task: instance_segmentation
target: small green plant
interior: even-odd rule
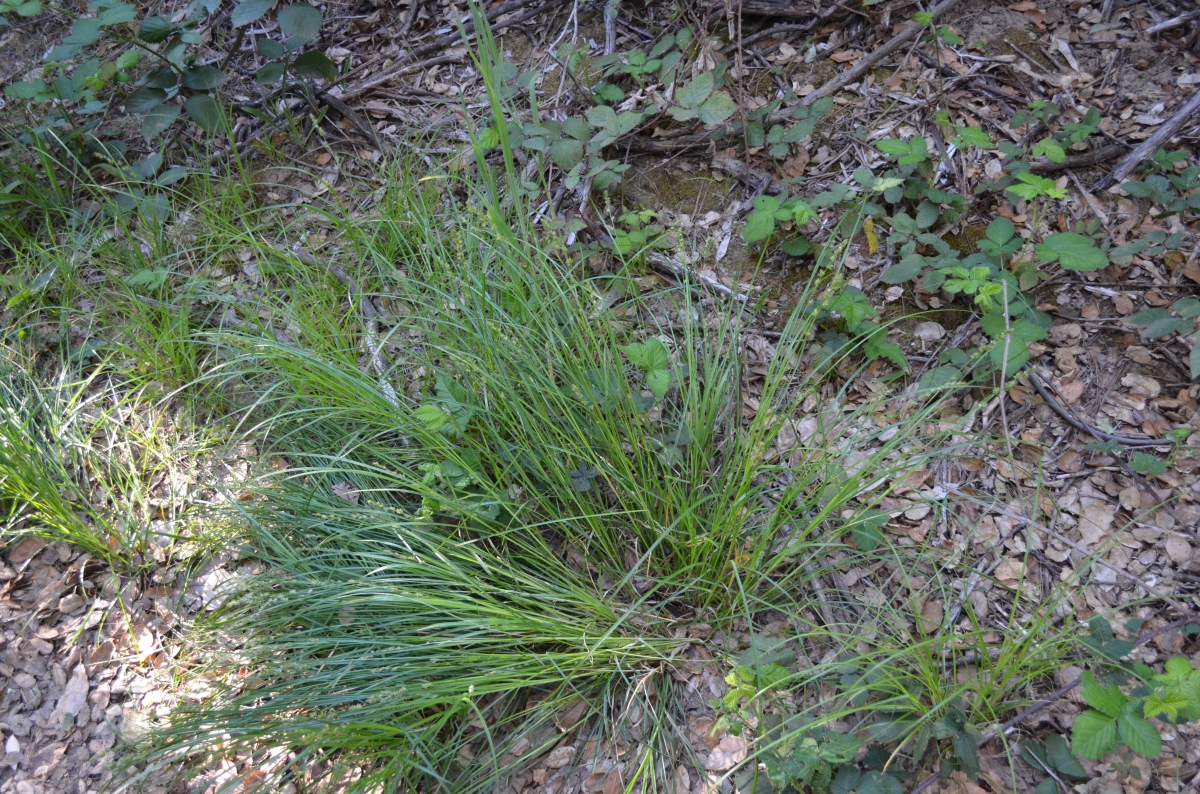
[[[0,26],[12,26],[5,15],[10,14],[14,14],[19,17],[26,18],[34,17],[41,13],[42,9],[41,3],[37,0],[0,0]]]
[[[662,342],[654,337],[643,342],[622,345],[620,349],[626,356],[631,364],[641,370],[645,379],[645,385],[658,401],[664,399],[671,384],[670,360],[668,352]]]
[[[1127,745],[1136,753],[1153,758],[1161,754],[1161,741],[1158,731],[1147,719],[1146,698],[1126,695],[1115,683],[1104,687],[1098,683],[1094,674],[1089,671],[1083,673],[1082,694],[1085,702],[1092,708],[1079,714],[1072,727],[1072,751],[1097,762],[1120,744]],[[1156,703],[1165,703],[1161,698]]]
[[[677,120],[684,121],[695,119],[709,126],[720,124],[734,114],[737,108],[731,97],[725,92],[714,92],[714,72],[706,72],[699,75],[677,90],[675,97],[677,105],[668,109],[668,113]]]

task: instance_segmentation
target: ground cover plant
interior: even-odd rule
[[[1195,188],[1188,73],[1160,105],[1118,104],[1139,72],[1118,66],[1169,21],[1153,6],[965,11],[950,1],[925,12],[886,2],[800,13],[790,3],[696,4],[411,4],[347,17],[339,6],[248,2],[228,6],[4,5],[2,25],[61,27],[6,87],[8,135],[0,180],[3,322],[0,497],[9,564],[2,569],[4,792],[99,787],[168,791],[863,792],[1186,788],[1200,760],[1192,586],[1196,460]],[[417,43],[369,62],[358,49],[385,21]],[[1152,146],[1118,166],[1114,192],[1084,185],[1141,136]]]

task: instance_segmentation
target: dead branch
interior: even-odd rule
[[[1061,405],[1052,397],[1038,374],[1031,370],[1029,374],[1030,381],[1048,406],[1071,426],[1088,433],[1100,440],[1113,441],[1124,446],[1135,447],[1152,447],[1173,446],[1173,442],[1168,440],[1130,437],[1104,432],[1084,421],[1067,408]]]
[[[1040,159],[1030,163],[1030,170],[1036,173],[1045,173],[1091,166],[1114,159],[1129,151],[1128,147],[1120,144],[1110,144],[1094,151],[1076,155],[1069,155],[1063,162],[1055,162],[1045,159]]]
[[[805,97],[801,102],[801,106],[810,106],[818,99],[833,93],[860,78],[884,58],[899,50],[912,39],[919,35],[927,26],[914,22],[882,46],[863,58],[852,68],[826,83]],[[958,0],[944,0],[930,11],[934,19],[957,4]]]
[[[1127,155],[1112,172],[1094,185],[1092,191],[1102,190],[1121,183],[1135,170],[1138,165],[1153,154],[1158,148],[1166,143],[1193,113],[1200,109],[1200,91],[1196,91],[1193,96],[1149,137]]]

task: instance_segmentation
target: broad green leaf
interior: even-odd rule
[[[1158,758],[1161,753],[1161,738],[1156,728],[1147,720],[1135,714],[1125,713],[1117,721],[1120,739],[1136,753],[1149,758]]]
[[[148,113],[156,109],[166,101],[167,95],[163,89],[144,87],[130,95],[125,102],[126,112],[135,113]]]
[[[232,10],[230,19],[233,27],[238,28],[249,24],[261,18],[274,6],[276,0],[244,0]]]
[[[122,3],[117,3],[101,11],[97,18],[101,24],[105,26],[128,23],[134,21],[137,17],[137,13],[133,6]]]
[[[583,144],[575,138],[561,138],[553,143],[549,149],[549,157],[558,167],[564,170],[569,170],[582,160],[584,152]]]
[[[617,115],[614,109],[605,105],[600,105],[588,109],[587,114],[588,122],[594,127],[605,129],[615,128],[617,124]]]
[[[259,37],[256,42],[256,47],[259,53],[264,57],[272,60],[283,58],[286,52],[284,46],[279,42],[266,37]]]
[[[183,74],[182,83],[184,87],[194,90],[210,90],[219,86],[227,80],[226,75],[218,68],[206,65],[194,67],[188,70]]]
[[[908,143],[902,140],[889,138],[880,140],[876,144],[877,148],[884,153],[897,157],[904,156],[910,154],[910,147]]]
[[[309,43],[316,39],[319,33],[322,19],[321,12],[313,6],[302,3],[296,3],[280,10],[278,14],[278,21],[281,31],[287,36],[299,42]]]
[[[1014,237],[1015,233],[1015,227],[1013,223],[1007,219],[1002,217],[996,217],[988,226],[985,233],[988,239],[1000,245],[1004,244]]]
[[[1194,318],[1200,316],[1200,301],[1195,298],[1188,297],[1179,300],[1172,304],[1171,309],[1176,313],[1185,318]]]
[[[646,385],[656,399],[661,400],[665,397],[670,385],[670,374],[665,370],[652,370],[646,373]]]
[[[888,284],[901,284],[913,279],[925,268],[927,264],[924,257],[913,255],[903,259],[898,263],[890,267],[881,275],[880,280]]]
[[[146,114],[143,120],[141,131],[142,135],[148,140],[156,138],[168,129],[179,117],[181,110],[180,106],[173,104],[162,104]]]
[[[1089,710],[1078,715],[1072,728],[1072,737],[1071,748],[1077,754],[1094,761],[1099,761],[1115,747],[1117,739],[1117,727],[1116,720],[1106,716],[1097,711]]]
[[[294,60],[293,65],[294,72],[302,77],[319,78],[334,81],[338,75],[337,67],[330,59],[321,52],[315,50],[301,54]]]
[[[963,144],[973,145],[985,149],[993,148],[995,144],[991,137],[979,127],[974,126],[956,127],[959,148],[965,148]]]
[[[1191,377],[1194,379],[1200,378],[1200,339],[1193,337],[1192,344],[1192,348],[1189,354],[1189,365]]]
[[[285,71],[285,64],[281,61],[274,61],[266,64],[255,72],[255,76],[256,82],[260,85],[268,85],[276,82],[281,79]]]
[[[743,239],[749,243],[758,242],[769,238],[774,231],[776,222],[773,212],[759,210],[751,213],[747,218],[743,231]]]
[[[1058,734],[1051,734],[1046,739],[1045,743],[1047,758],[1050,764],[1061,773],[1073,777],[1082,779],[1088,777],[1087,773],[1076,757],[1071,751],[1064,737]]]
[[[722,92],[710,96],[700,107],[697,112],[697,118],[706,125],[715,125],[724,121],[733,115],[737,109],[736,105],[727,93]]]
[[[127,70],[133,68],[139,63],[141,53],[136,49],[130,49],[121,54],[114,62],[116,70]]]
[[[226,120],[225,114],[212,97],[207,94],[193,94],[185,104],[185,109],[192,120],[206,132],[210,134],[216,134],[225,126]]]
[[[920,379],[918,385],[918,391],[933,391],[943,389],[961,379],[961,371],[955,366],[938,366],[927,371]]]
[[[1192,330],[1195,326],[1191,320],[1169,317],[1157,319],[1142,331],[1144,338],[1155,339],[1167,336],[1177,332],[1184,333]]]
[[[677,90],[675,97],[677,102],[684,108],[693,109],[697,108],[712,94],[714,85],[714,76],[712,72],[706,72],[699,75]]]
[[[1045,156],[1050,162],[1059,163],[1065,162],[1066,156],[1065,151],[1059,143],[1051,138],[1046,138],[1035,144],[1032,151],[1035,156]]]
[[[1088,271],[1101,269],[1108,266],[1108,259],[1103,252],[1096,248],[1091,239],[1081,234],[1070,232],[1049,234],[1036,248],[1038,255],[1048,262],[1057,261],[1066,269],[1076,271]]]
[[[175,32],[175,26],[166,19],[159,17],[145,17],[138,29],[138,38],[149,44],[156,44],[164,41]]]
[[[896,778],[888,774],[873,770],[863,773],[857,784],[856,789],[858,794],[904,794],[905,788]]]
[[[34,0],[29,0],[31,1],[22,3],[16,6],[14,10],[17,15],[25,18],[35,16],[41,12],[42,8],[41,3]]]

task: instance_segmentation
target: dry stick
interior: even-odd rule
[[[1182,108],[1177,111],[1150,136],[1126,156],[1109,175],[1102,179],[1093,186],[1092,191],[1101,190],[1123,182],[1143,160],[1150,156],[1174,134],[1194,112],[1200,109],[1200,91],[1197,91]]]
[[[605,41],[604,50],[604,55],[610,55],[615,51],[616,31],[616,22],[618,14],[618,8],[620,0],[607,0],[604,10]]]
[[[988,742],[1004,734],[1010,734],[1015,726],[1029,717],[1056,702],[1062,697],[1077,687],[1082,681],[1082,677],[1078,677],[1070,683],[1061,687],[1046,697],[1027,708],[995,730],[989,731],[978,741],[977,746],[981,748]],[[1156,637],[1185,625],[1195,616],[1189,616],[1170,623],[1154,631],[1141,636],[1134,643],[1135,648],[1145,644]],[[940,770],[923,781],[909,794],[919,794],[941,778]]]
[[[1094,151],[1081,154],[1068,156],[1061,162],[1057,162],[1041,159],[1035,161],[1030,164],[1030,170],[1036,173],[1044,173],[1086,167],[1094,165],[1114,159],[1128,152],[1129,147],[1118,144],[1110,144]]]
[[[925,25],[914,22],[882,46],[863,58],[852,68],[835,79],[828,81],[801,101],[801,106],[811,106],[817,99],[832,93],[857,80],[865,74],[879,61],[902,48],[907,42],[925,29]],[[932,9],[930,13],[933,19],[957,4],[958,0],[944,0]]]
[[[462,62],[464,56],[458,55],[442,55],[420,62],[404,64],[390,69],[380,74],[346,90],[340,97],[343,101],[355,98],[373,89],[398,77],[434,66]]]
[[[1153,26],[1144,31],[1144,34],[1148,36],[1163,32],[1183,25],[1189,21],[1200,16],[1200,10],[1193,10],[1168,19]]]
[[[1072,412],[1058,403],[1049,393],[1039,375],[1031,369],[1029,373],[1030,379],[1039,394],[1047,404],[1069,424],[1077,429],[1091,434],[1102,440],[1109,440],[1114,441],[1124,446],[1137,447],[1152,447],[1173,446],[1174,441],[1131,437],[1108,433],[1100,430],[1080,419]]]
[[[333,108],[356,127],[359,131],[370,140],[378,151],[384,151],[384,147],[373,126],[363,117],[354,110],[340,98],[326,91],[316,92],[316,98]],[[416,0],[413,0],[415,6]]]
[[[408,61],[395,64],[387,70],[365,82],[349,89],[341,95],[343,99],[355,97],[396,77],[431,66],[461,62],[462,56],[456,55],[441,55],[417,62]],[[463,24],[462,33],[456,31],[440,38],[413,51],[412,59],[423,58],[456,43],[461,43],[463,35],[469,36],[474,33],[474,22],[469,20]],[[532,0],[514,0],[487,13],[486,18],[491,21],[506,13],[528,5]],[[558,2],[547,2],[498,26],[520,23],[556,6]]]

